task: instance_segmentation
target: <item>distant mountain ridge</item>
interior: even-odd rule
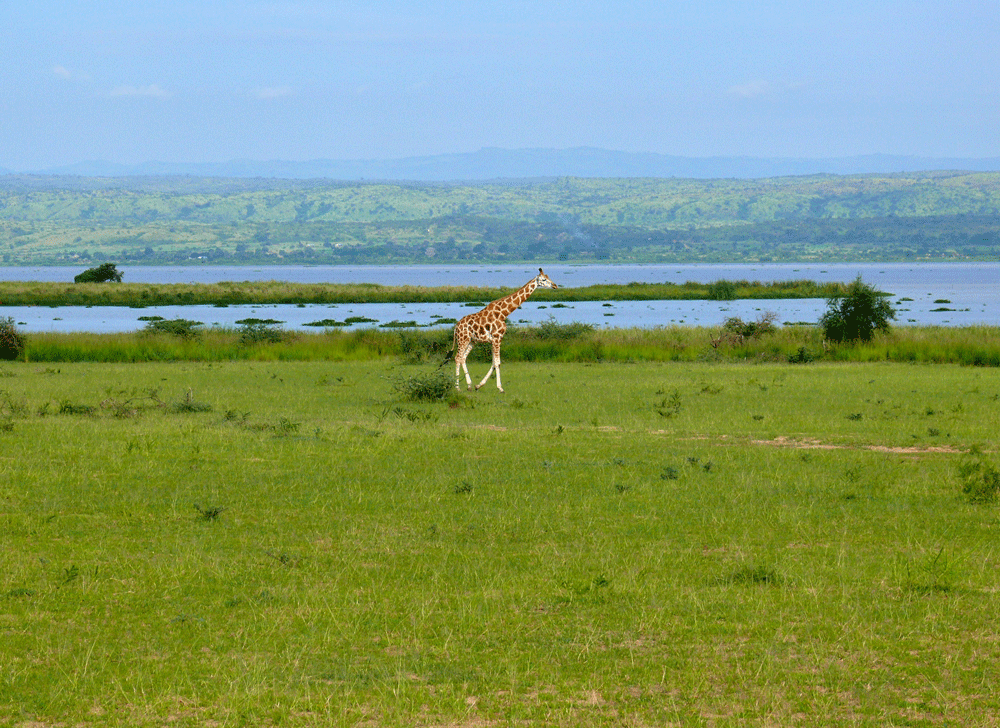
[[[238,160],[216,163],[184,163],[148,162],[132,165],[92,161],[34,171],[41,174],[113,177],[183,175],[202,177],[359,180],[390,180],[440,182],[559,177],[629,178],[634,177],[715,179],[722,178],[748,179],[819,174],[852,175],[951,170],[974,171],[1000,171],[1000,158],[940,158],[878,154],[830,158],[685,157],[652,153],[633,153],[586,147],[562,149],[505,149],[489,147],[478,151],[384,160],[356,160],[266,161]]]

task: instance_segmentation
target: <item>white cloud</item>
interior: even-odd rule
[[[52,68],[53,75],[67,81],[82,81],[86,82],[91,80],[87,74],[71,70],[62,65],[57,65]]]
[[[114,97],[137,97],[166,98],[172,95],[168,92],[161,88],[155,84],[139,87],[125,85],[116,87],[109,92],[109,96]]]

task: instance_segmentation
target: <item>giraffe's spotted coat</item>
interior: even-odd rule
[[[454,331],[454,345],[456,372],[456,389],[460,389],[460,373],[464,372],[468,388],[472,390],[472,382],[466,364],[466,360],[475,342],[486,342],[492,345],[492,366],[476,389],[481,388],[495,371],[498,390],[503,391],[500,375],[500,345],[506,330],[506,318],[515,310],[539,287],[555,289],[559,287],[540,268],[537,276],[513,293],[492,302],[478,312],[465,316],[456,323]]]

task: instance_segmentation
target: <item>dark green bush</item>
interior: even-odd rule
[[[778,315],[773,312],[764,312],[755,321],[747,322],[743,321],[740,317],[730,317],[725,320],[723,324],[723,330],[729,334],[740,337],[747,338],[757,338],[766,334],[771,334],[775,332],[776,328],[774,323]]]
[[[5,360],[12,361],[24,355],[26,340],[25,335],[16,329],[14,319],[9,317],[0,318],[0,360]]]
[[[815,360],[815,356],[804,346],[800,346],[795,354],[788,355],[788,363],[810,363]]]
[[[393,385],[394,390],[401,394],[407,399],[414,401],[441,401],[454,390],[454,379],[448,374],[440,370],[434,372],[418,374],[396,380]]]
[[[194,338],[200,336],[201,331],[196,328],[204,323],[185,319],[158,319],[149,321],[144,329],[144,332],[154,334],[162,333],[175,335],[184,338]]]
[[[737,286],[733,282],[726,280],[720,280],[708,285],[708,299],[724,301],[735,300],[737,297]]]
[[[122,273],[118,271],[115,263],[105,263],[97,267],[88,269],[74,277],[74,282],[80,283],[121,282],[123,277]]]
[[[876,331],[889,331],[889,319],[895,319],[896,315],[895,310],[884,296],[874,288],[863,283],[859,275],[847,288],[846,292],[835,294],[828,299],[828,311],[821,316],[819,323],[827,339],[834,342],[857,341],[870,341]]]
[[[270,323],[261,321],[242,324],[239,329],[240,341],[242,345],[249,346],[267,343],[280,343],[286,339],[286,333],[281,327],[276,327]]]
[[[1000,494],[1000,472],[993,463],[986,459],[977,451],[974,451],[958,465],[959,478],[962,484],[962,493],[971,503],[982,504],[995,502]]]

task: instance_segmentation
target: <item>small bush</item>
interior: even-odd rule
[[[0,318],[0,360],[5,360],[12,361],[23,356],[26,343],[26,338],[24,334],[18,331],[15,327],[13,318],[10,317]]]
[[[167,408],[170,412],[177,413],[195,413],[212,411],[212,406],[208,403],[196,401],[194,398],[193,391],[189,389],[186,393],[184,399],[170,404]]]
[[[708,299],[713,300],[726,301],[737,299],[737,287],[733,282],[726,280],[720,280],[708,285]]]
[[[116,269],[116,264],[112,263],[106,263],[94,268],[88,269],[74,277],[74,283],[81,283],[122,282],[123,274]]]
[[[772,334],[776,331],[775,322],[777,318],[777,314],[773,312],[764,312],[755,321],[745,322],[739,317],[730,317],[725,320],[723,324],[723,330],[731,335],[744,338],[757,338],[767,334]]]
[[[196,338],[201,335],[201,331],[195,328],[203,325],[203,322],[194,321],[185,319],[158,319],[149,321],[144,329],[144,333],[159,334],[161,333],[174,335],[183,338]]]
[[[788,356],[788,362],[793,364],[800,363],[810,363],[814,361],[815,357],[804,345],[798,348],[796,353]]]
[[[271,320],[257,321],[252,321],[246,320],[240,325],[239,332],[239,340],[241,345],[248,346],[269,343],[280,343],[286,339],[286,333],[283,329],[272,324]]]
[[[654,409],[661,417],[668,418],[676,416],[682,410],[682,403],[679,391],[675,389],[671,395],[665,396],[658,402],[654,403]],[[662,390],[656,394],[663,394]]]
[[[58,414],[75,415],[94,415],[97,410],[96,406],[77,404],[67,400],[64,400],[60,402]]]
[[[959,479],[962,485],[962,492],[969,502],[976,504],[994,503],[1000,493],[1000,472],[992,463],[975,450],[964,460],[958,466]]]
[[[439,370],[431,373],[414,375],[394,382],[393,387],[395,391],[401,394],[407,399],[414,401],[441,401],[453,391],[454,383],[453,378],[443,371]]]
[[[863,283],[859,275],[848,287],[845,293],[838,293],[828,298],[828,310],[821,317],[819,323],[827,339],[834,342],[855,341],[870,341],[876,331],[889,331],[889,320],[896,317],[895,311],[887,299],[874,288]]]
[[[198,512],[201,519],[209,522],[217,520],[225,509],[225,507],[215,506],[204,508],[195,503],[193,508]]]
[[[538,339],[545,340],[569,340],[579,338],[595,331],[595,325],[577,322],[565,324],[560,324],[554,318],[550,318],[535,328],[534,331]]]

